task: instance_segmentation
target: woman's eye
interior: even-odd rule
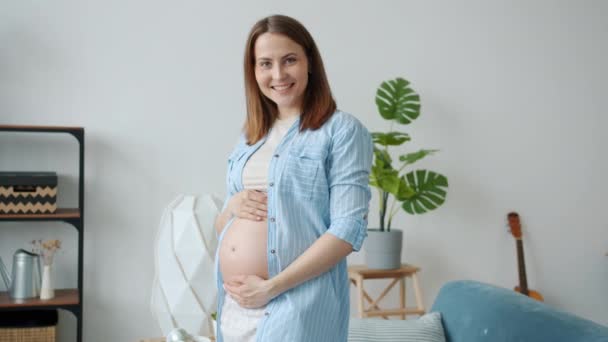
[[[263,68],[267,68],[270,67],[270,62],[264,61],[265,62],[261,62],[260,61],[259,66]]]
[[[292,64],[296,62],[296,58],[290,57],[291,58],[287,58],[286,61],[287,64]]]

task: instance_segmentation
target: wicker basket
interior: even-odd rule
[[[48,327],[37,327],[15,328],[0,328],[0,342],[56,342],[56,326],[50,326]]]

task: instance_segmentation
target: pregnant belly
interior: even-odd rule
[[[268,279],[267,248],[267,221],[255,221],[244,219],[236,218],[227,229],[220,246],[219,256],[220,269],[224,282],[230,282],[235,276],[242,275],[256,275],[264,279]]]

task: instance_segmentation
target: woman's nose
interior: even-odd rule
[[[275,66],[272,73],[273,79],[277,80],[281,80],[285,75],[285,73],[282,66],[278,65],[280,66]]]

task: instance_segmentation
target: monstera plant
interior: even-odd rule
[[[384,254],[392,248],[385,243],[395,244],[394,249],[398,249],[398,259],[401,253],[401,230],[396,237],[382,236],[391,231],[392,219],[401,209],[410,214],[421,214],[434,210],[443,204],[447,195],[448,181],[445,176],[434,171],[422,169],[410,170],[412,164],[438,151],[433,149],[423,149],[402,154],[394,160],[388,148],[397,148],[411,140],[410,135],[395,128],[395,124],[402,125],[408,125],[420,116],[420,97],[411,87],[409,82],[401,77],[383,82],[377,90],[375,101],[380,115],[391,124],[388,132],[376,132],[372,133],[374,145],[374,160],[370,175],[370,185],[376,188],[379,194],[379,228],[368,230],[374,233],[379,232],[384,234],[368,234],[366,245],[376,244],[376,239],[383,239],[387,242],[379,243],[371,248]],[[400,265],[400,260],[392,261],[393,266]],[[373,268],[395,268],[377,266]]]

